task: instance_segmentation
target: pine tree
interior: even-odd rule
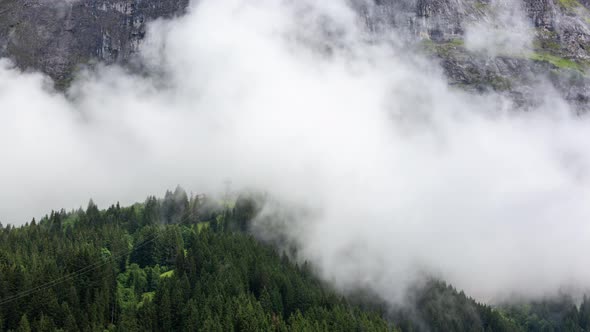
[[[69,332],[72,331],[78,331],[78,327],[74,316],[70,310],[69,306],[64,302],[63,306],[62,304],[64,315],[64,321],[63,326],[64,330]]]
[[[184,320],[184,330],[187,331],[197,331],[199,327],[199,311],[197,306],[197,302],[193,300],[192,300],[187,304],[186,308],[185,312],[186,312]]]
[[[259,301],[264,311],[270,313],[274,312],[274,308],[270,294],[267,289],[266,287],[262,290]]]
[[[172,306],[170,298],[169,290],[164,290],[162,293],[162,297],[158,307],[161,327],[163,331],[173,331],[173,323]]]
[[[31,332],[31,329],[29,321],[26,314],[23,314],[21,318],[17,330],[16,328],[16,332]]]

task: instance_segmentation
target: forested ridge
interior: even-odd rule
[[[263,331],[267,330],[286,331],[427,331],[588,331],[590,327],[590,303],[585,299],[579,307],[568,297],[532,303],[507,305],[494,308],[478,303],[445,283],[433,280],[417,288],[403,309],[391,309],[368,296],[358,294],[345,297],[317,278],[307,263],[298,264],[272,246],[256,240],[248,231],[248,223],[256,211],[255,203],[244,195],[233,204],[199,196],[190,197],[178,187],[174,192],[167,192],[163,199],[148,197],[145,202],[128,207],[114,206],[102,211],[91,201],[85,210],[52,212],[38,222],[34,220],[22,227],[0,227],[0,331]]]

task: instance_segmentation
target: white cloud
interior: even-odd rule
[[[317,5],[305,0],[288,6],[275,1],[203,1],[192,7],[186,17],[152,24],[141,55],[154,75],[148,77],[130,74],[117,67],[105,68],[80,76],[66,97],[46,89],[42,75],[21,73],[3,61],[0,68],[0,215],[4,222],[22,223],[51,209],[78,207],[92,197],[102,206],[117,200],[130,203],[179,184],[196,191],[222,190],[223,180],[231,177],[235,188],[251,187],[266,191],[284,203],[304,207],[310,212],[293,220],[285,234],[300,245],[302,257],[311,261],[324,277],[345,290],[361,285],[371,288],[393,303],[399,301],[407,284],[423,271],[438,275],[484,300],[512,292],[540,295],[566,285],[587,288],[590,272],[583,259],[590,248],[588,223],[590,191],[588,179],[590,124],[586,117],[572,118],[565,104],[554,101],[526,114],[515,110],[500,95],[474,96],[449,89],[436,67],[394,45],[369,40],[344,2]]]
[[[522,8],[523,2],[510,0],[493,0],[483,8],[484,14],[479,20],[467,23],[465,29],[465,45],[468,50],[486,53],[491,56],[504,55],[522,55],[531,51],[534,37],[534,28]]]

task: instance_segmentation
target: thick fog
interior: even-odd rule
[[[449,87],[438,66],[398,45],[394,31],[378,37],[365,33],[363,21],[343,1],[201,0],[185,17],[152,23],[139,57],[150,75],[131,74],[118,67],[104,67],[80,74],[66,95],[51,91],[51,83],[40,74],[22,73],[4,59],[0,63],[0,221],[20,225],[53,209],[80,207],[91,197],[102,207],[115,202],[131,203],[181,184],[190,192],[222,192],[224,180],[231,179],[233,189],[249,188],[266,192],[282,205],[304,210],[279,229],[300,247],[301,258],[309,260],[322,276],[342,289],[369,288],[393,303],[401,301],[407,285],[424,274],[441,277],[480,299],[490,301],[515,293],[538,297],[564,288],[585,289],[590,285],[590,270],[585,256],[590,250],[590,149],[590,123],[587,117],[574,115],[549,87],[540,86],[547,99],[539,108],[523,113],[500,95],[471,95]],[[475,42],[474,47],[489,50],[490,46]],[[272,215],[272,206],[263,212]]]

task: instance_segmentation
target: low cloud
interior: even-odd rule
[[[532,50],[534,35],[534,28],[523,10],[523,1],[503,0],[492,0],[488,3],[480,3],[479,7],[482,12],[481,18],[476,21],[466,23],[465,32],[465,47],[471,51],[484,53],[491,56],[504,55],[524,55]]]
[[[566,285],[586,289],[590,275],[584,253],[590,250],[588,218],[590,214],[589,164],[590,123],[587,117],[572,117],[569,107],[547,89],[547,101],[532,112],[520,112],[499,94],[474,95],[449,88],[438,67],[415,54],[405,54],[403,47],[367,33],[361,19],[342,1],[327,3],[229,0],[223,1],[204,0],[192,5],[185,17],[151,24],[139,57],[151,75],[134,74],[117,67],[104,67],[80,74],[66,96],[52,91],[42,74],[23,74],[4,59],[0,64],[0,217],[3,222],[21,224],[52,209],[80,207],[90,196],[101,206],[115,202],[130,203],[179,184],[194,192],[222,192],[224,179],[231,179],[234,189],[252,188],[266,192],[283,206],[295,206],[306,213],[290,214],[289,222],[281,227],[283,236],[298,244],[300,257],[310,261],[323,277],[345,291],[359,287],[371,288],[391,303],[402,301],[405,288],[422,273],[439,276],[483,300],[491,301],[512,293],[539,297]],[[264,214],[277,213],[281,210],[268,206]]]

